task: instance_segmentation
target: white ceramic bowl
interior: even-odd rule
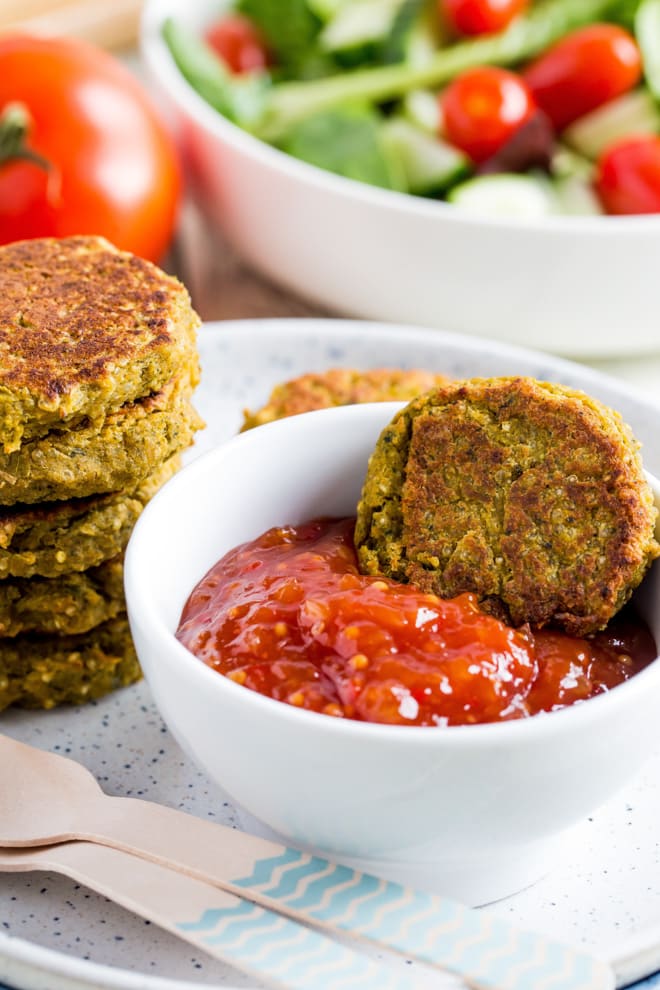
[[[289,840],[383,875],[427,885],[471,903],[483,903],[524,887],[549,868],[551,847],[561,840],[561,833],[616,791],[636,771],[659,737],[660,663],[656,662],[606,695],[552,714],[514,722],[442,729],[366,724],[303,711],[259,695],[217,674],[189,653],[173,636],[184,604],[194,585],[226,551],[276,525],[354,513],[369,454],[380,432],[399,406],[388,403],[332,409],[282,420],[241,435],[194,461],[169,483],[146,508],[131,539],[126,560],[126,589],[131,626],[144,674],[163,717],[182,747],[236,803]],[[656,568],[645,580],[640,598],[646,619],[660,643],[660,571]]]
[[[150,74],[174,117],[191,175],[205,214],[225,230],[246,260],[286,287],[344,314],[432,326],[504,340],[575,356],[597,356],[657,350],[660,346],[657,327],[657,265],[660,254],[660,217],[554,217],[533,222],[474,218],[447,204],[378,189],[325,172],[277,151],[226,121],[199,97],[178,72],[161,37],[161,24],[170,13],[196,29],[218,14],[218,0],[147,0],[142,31],[142,50]]]

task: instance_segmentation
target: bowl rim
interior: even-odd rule
[[[651,214],[637,215],[554,215],[537,218],[479,216],[456,208],[445,202],[380,188],[335,174],[297,159],[268,144],[226,119],[200,96],[178,70],[161,35],[162,24],[169,11],[163,10],[163,0],[145,0],[140,23],[140,49],[143,60],[155,79],[177,106],[214,137],[226,141],[254,160],[281,174],[287,174],[309,187],[368,205],[392,210],[399,214],[415,216],[427,221],[436,222],[441,218],[446,222],[477,230],[485,228],[495,230],[557,237],[565,235],[611,237],[621,233],[652,235],[660,233],[660,216]],[[183,12],[209,0],[169,0],[168,6]]]
[[[147,630],[159,654],[166,650],[190,677],[197,680],[201,689],[210,692],[228,692],[227,699],[234,705],[245,704],[248,717],[269,717],[326,734],[335,734],[391,743],[403,739],[406,745],[476,746],[505,744],[520,739],[528,742],[554,735],[562,726],[586,729],[620,709],[631,706],[639,695],[660,687],[660,648],[656,642],[658,656],[641,671],[612,690],[554,712],[545,712],[526,718],[458,726],[429,726],[395,725],[336,718],[292,706],[241,686],[212,670],[177,640],[150,595],[148,554],[142,552],[142,543],[151,529],[162,527],[167,505],[181,490],[198,489],[206,477],[221,474],[225,460],[239,457],[241,450],[250,445],[270,447],[282,440],[277,434],[290,434],[290,443],[298,432],[307,430],[310,422],[336,421],[338,429],[347,429],[355,419],[367,419],[379,413],[384,425],[405,402],[365,403],[319,410],[281,419],[237,435],[202,454],[183,468],[163,486],[145,508],[137,522],[127,548],[125,563],[126,596],[130,622]],[[654,492],[656,504],[660,506],[660,480],[645,472]],[[150,681],[151,673],[145,671],[146,681]]]

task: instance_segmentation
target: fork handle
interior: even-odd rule
[[[97,892],[211,955],[278,988],[290,990],[334,990],[339,986],[350,990],[403,990],[410,985],[390,968],[282,915],[182,874],[115,849],[88,842],[77,841],[32,849],[3,849],[0,853],[0,871],[46,870],[61,873]]]
[[[447,899],[364,874],[353,869],[150,802],[104,795],[94,807],[90,830],[77,837],[108,843],[245,897],[261,906],[342,935],[366,939],[457,975],[470,986],[486,990],[529,990],[529,986],[547,986],[548,990],[611,990],[614,986],[612,967],[582,951],[553,941],[535,933],[517,930],[510,924]]]

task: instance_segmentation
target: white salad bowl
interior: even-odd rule
[[[660,699],[660,662],[656,662],[608,693],[561,711],[512,722],[443,728],[367,724],[305,711],[254,693],[215,672],[187,651],[174,636],[183,607],[194,586],[224,553],[274,526],[354,513],[369,456],[379,434],[400,405],[387,403],[331,409],[289,418],[242,434],[186,466],[147,506],[134,531],[126,558],[126,591],[131,627],[143,671],[163,718],[185,751],[238,805],[288,841],[382,875],[428,886],[473,904],[496,899],[528,885],[551,867],[568,829],[607,799],[635,773],[660,737],[657,712]],[[660,643],[660,570],[656,564],[636,594],[640,610]]]
[[[657,326],[657,265],[660,254],[660,217],[554,216],[535,220],[478,218],[449,204],[380,189],[339,177],[288,156],[229,123],[194,91],[177,69],[161,36],[162,23],[170,14],[196,31],[218,14],[218,0],[147,0],[142,29],[142,50],[149,73],[172,116],[203,213],[226,232],[240,253],[254,266],[279,283],[342,314],[436,327],[494,338],[574,356],[602,356],[656,351],[660,345]]]

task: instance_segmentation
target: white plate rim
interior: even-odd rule
[[[582,382],[614,391],[623,397],[657,415],[660,428],[660,401],[646,394],[641,398],[634,388],[608,374],[573,361],[538,350],[480,337],[403,324],[353,319],[294,317],[205,321],[200,328],[200,339],[217,335],[244,337],[248,335],[271,342],[283,333],[293,340],[302,340],[314,333],[345,344],[359,333],[394,342],[405,336],[407,343],[426,345],[431,341],[475,353],[494,350],[499,357],[540,362],[556,373],[571,377],[578,375]],[[24,938],[0,932],[0,981],[9,979],[9,985],[24,990],[42,990],[46,984],[50,990],[203,990],[213,984],[168,979],[82,959],[57,950],[38,945]],[[619,985],[623,986],[631,980],[644,980],[660,969],[660,918],[657,927],[651,926],[622,940],[608,960],[619,974]],[[223,990],[240,990],[227,984]],[[203,357],[204,344],[199,347]]]
[[[474,353],[494,351],[501,357],[528,361],[534,359],[563,374],[574,377],[577,373],[582,380],[593,382],[594,386],[614,390],[632,402],[644,406],[660,415],[660,400],[646,394],[641,400],[637,390],[624,381],[582,363],[578,359],[564,358],[551,352],[485,337],[410,324],[346,318],[301,316],[296,317],[258,318],[206,321],[202,323],[200,335],[244,333],[247,325],[258,338],[272,338],[280,330],[293,337],[306,337],[311,329],[321,334],[331,333],[333,338],[347,338],[357,333],[384,337],[393,342],[405,335],[406,341],[427,345],[434,337],[450,346]]]

